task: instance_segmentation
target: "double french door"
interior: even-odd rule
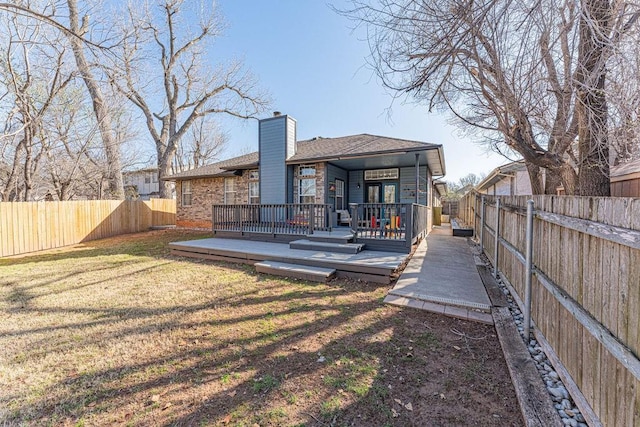
[[[366,203],[398,203],[398,183],[370,183],[372,184],[367,184],[365,189]]]

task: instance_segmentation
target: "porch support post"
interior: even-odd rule
[[[420,199],[419,192],[419,185],[420,181],[419,170],[419,158],[420,154],[416,152],[415,157],[415,183],[416,187],[415,198],[415,204],[419,204]],[[427,201],[425,201],[425,205],[429,205]],[[428,188],[427,190],[427,195],[428,193]]]

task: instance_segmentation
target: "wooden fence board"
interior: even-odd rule
[[[165,200],[147,202],[137,201],[112,201],[108,200],[52,202],[0,202],[0,257],[14,255],[65,246],[85,241],[94,240],[120,234],[142,231],[157,225],[175,225],[176,200],[165,199]]]
[[[552,196],[532,196],[538,216],[534,221],[534,263],[536,270],[550,281],[543,285],[537,276],[532,279],[532,318],[577,385],[603,425],[640,425],[640,405],[638,397],[640,375],[638,355],[640,351],[640,212],[640,199],[592,197]],[[501,197],[501,239],[499,267],[502,274],[518,293],[523,294],[524,268],[517,256],[506,249],[510,246],[524,253],[524,232],[526,225],[523,214],[528,197]],[[486,226],[493,228],[495,224],[495,197],[485,196],[487,203],[485,217]],[[491,261],[495,252],[494,237],[485,229],[484,249]],[[473,194],[461,200],[461,212],[466,216],[465,206],[481,206]],[[474,218],[464,218],[468,224],[480,223]],[[565,299],[564,292],[576,303]]]

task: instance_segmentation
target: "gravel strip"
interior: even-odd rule
[[[572,399],[558,374],[553,368],[549,360],[538,342],[533,338],[527,343],[524,337],[524,317],[509,290],[499,276],[497,281],[507,299],[509,305],[509,309],[513,317],[521,337],[527,346],[528,351],[530,353],[551,397],[564,425],[575,427],[588,427],[586,423],[585,419]]]

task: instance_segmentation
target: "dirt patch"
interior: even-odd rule
[[[169,256],[165,243],[208,235],[178,230],[163,230],[102,240],[66,249],[0,260],[0,384],[0,421],[9,424],[56,425],[294,425],[318,426],[341,425],[430,425],[523,425],[494,327],[382,304],[388,287],[351,280],[336,280],[326,285],[257,275],[251,266],[189,260]]]

